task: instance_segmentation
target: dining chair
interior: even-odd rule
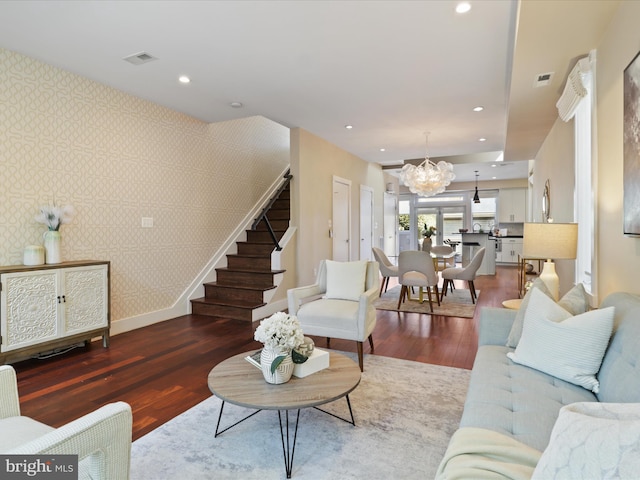
[[[434,287],[437,302],[440,306],[440,301],[438,289],[438,275],[435,270],[433,259],[429,253],[422,251],[403,251],[399,253],[398,268],[398,278],[401,288],[397,309],[399,310],[402,302],[409,296],[409,287],[419,287],[419,301],[423,304],[423,291],[426,287],[429,299],[430,311],[433,312],[432,292],[430,288]]]
[[[398,266],[392,264],[392,263],[381,249],[374,247],[372,249],[375,259],[379,264],[380,272],[383,278],[380,289],[379,296],[381,296],[383,292],[387,291],[390,276],[391,277],[398,277]]]
[[[466,267],[448,268],[442,271],[442,276],[444,280],[441,297],[441,301],[447,293],[447,289],[450,287],[453,293],[453,280],[460,280],[467,281],[471,295],[472,303],[475,303],[477,299],[474,283],[478,270],[483,260],[485,252],[485,248],[483,247],[478,250],[470,262]]]
[[[436,245],[431,248],[431,253],[438,255],[446,255],[453,254],[454,250],[451,246],[447,245]],[[449,265],[454,268],[455,264],[455,256],[448,258],[443,258],[442,269],[443,271]],[[437,257],[436,266],[437,270],[440,270],[440,263]]]

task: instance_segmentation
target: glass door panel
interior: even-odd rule
[[[418,242],[421,247],[424,238],[424,234],[426,229],[432,226],[436,227],[436,234],[432,237],[433,245],[451,244],[458,255],[461,250],[457,247],[461,241],[461,234],[458,229],[464,228],[465,222],[465,210],[464,206],[448,206],[446,207],[420,207],[416,208],[416,213],[418,228]]]

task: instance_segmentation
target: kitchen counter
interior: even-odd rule
[[[490,239],[489,233],[462,233],[462,266],[466,268],[478,249],[484,247],[485,249],[485,253],[482,264],[477,272],[478,275],[495,275],[495,241],[492,236]]]

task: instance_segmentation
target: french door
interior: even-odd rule
[[[448,241],[461,243],[461,234],[458,230],[463,228],[466,224],[466,210],[464,206],[433,206],[429,207],[416,207],[415,211],[417,231],[416,242],[419,249],[424,238],[424,234],[425,230],[432,226],[436,228],[436,235],[432,237],[433,245],[441,245]]]

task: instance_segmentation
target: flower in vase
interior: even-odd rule
[[[68,205],[61,207],[54,204],[40,207],[40,211],[35,218],[36,222],[46,225],[50,231],[59,231],[62,224],[70,223],[71,220],[75,212],[73,206]]]
[[[271,372],[273,373],[290,352],[300,346],[304,343],[304,336],[297,317],[283,312],[277,312],[270,317],[262,320],[254,333],[254,339],[263,343],[265,346],[281,352],[273,361],[271,367]]]

